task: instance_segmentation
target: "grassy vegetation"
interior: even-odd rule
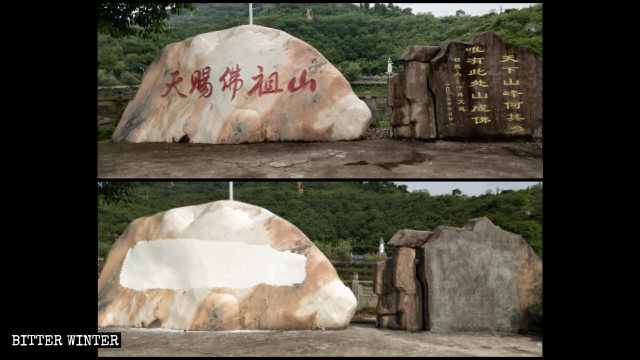
[[[379,120],[372,124],[372,127],[390,127],[391,125],[389,120]]]
[[[346,281],[350,281],[352,278],[354,272],[358,272],[358,276],[359,280],[366,281],[372,281],[374,276],[375,270],[375,265],[364,265],[360,266],[356,266],[344,267],[335,266],[337,272],[341,280]]]
[[[355,312],[357,313],[355,314],[362,314],[375,315],[377,314],[376,307],[369,306],[365,306]]]

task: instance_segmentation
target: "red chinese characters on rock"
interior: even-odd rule
[[[311,92],[315,92],[316,86],[316,82],[313,78],[308,81],[306,79],[307,71],[308,70],[304,69],[300,77],[300,86],[296,87],[295,84],[296,80],[295,77],[290,80],[288,84],[288,88],[289,92],[294,93],[309,84],[310,86],[310,90]]]
[[[266,80],[263,73],[264,69],[262,66],[257,66],[259,74],[251,78],[257,83],[248,91],[247,96],[251,96],[257,93],[258,96],[269,94],[276,94],[286,91],[279,87],[279,74],[275,71],[270,74]],[[191,76],[191,87],[189,94],[197,90],[200,94],[199,98],[209,98],[213,92],[213,85],[208,81],[211,73],[211,67],[207,66],[201,70],[196,70]],[[238,90],[242,89],[244,82],[240,77],[241,68],[236,64],[235,69],[233,67],[227,67],[225,71],[218,79],[222,84],[221,91],[224,92],[228,89],[232,90],[231,101],[235,99],[236,94]],[[307,80],[307,69],[304,69],[300,76],[299,85],[296,85],[297,80],[294,76],[288,83],[287,88],[290,93],[294,93],[308,86],[311,92],[315,92],[316,88],[316,80],[312,79]],[[174,88],[182,99],[188,96],[179,91],[177,85],[183,81],[179,71],[171,72],[172,80],[164,85],[168,90],[160,96],[165,98]]]
[[[212,95],[213,88],[212,84],[208,81],[210,74],[211,67],[206,66],[202,72],[197,69],[191,77],[192,89],[191,87],[190,94],[197,89],[201,94],[198,98],[204,97],[208,98]]]
[[[181,77],[177,79],[175,78],[180,74],[179,71],[174,71],[176,72],[171,73],[172,78],[173,78],[171,83],[166,83],[165,86],[167,87],[167,91],[163,94],[160,96],[165,98],[174,87],[176,91],[180,97],[184,98],[188,97],[180,92],[177,87],[177,84],[181,83],[183,79]]]
[[[223,74],[218,80],[223,83],[222,91],[224,92],[226,89],[231,88],[233,92],[231,99],[232,101],[235,97],[237,90],[241,89],[244,83],[239,77],[240,69],[238,64],[236,64],[236,69],[231,68],[227,67],[225,72]],[[229,76],[229,79],[227,80],[226,76]]]
[[[259,96],[266,94],[276,94],[285,90],[278,88],[278,73],[274,72],[270,74],[266,83],[264,80],[263,69],[261,66],[257,66],[260,73],[256,76],[251,78],[254,80],[257,80],[257,82],[252,89],[248,92],[248,96],[252,95],[257,91]]]

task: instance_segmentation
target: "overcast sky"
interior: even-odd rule
[[[507,9],[520,9],[526,7],[533,6],[538,3],[393,3],[394,6],[398,6],[402,9],[409,7],[412,8],[412,14],[431,12],[434,16],[439,17],[455,15],[457,10],[462,9],[467,15],[480,16],[488,13],[493,9],[499,13],[501,5],[503,11]]]
[[[439,181],[417,182],[405,182],[393,181],[397,185],[407,184],[409,191],[424,189],[428,190],[431,195],[436,195],[451,194],[453,190],[457,188],[462,191],[462,194],[469,196],[477,196],[485,194],[486,191],[490,189],[494,194],[496,191],[496,187],[500,187],[500,191],[505,190],[516,190],[525,189],[531,186],[539,183],[540,182],[514,181],[510,182],[498,181],[489,181],[485,182],[479,181]]]

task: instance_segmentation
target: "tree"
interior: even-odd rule
[[[453,189],[452,192],[452,196],[458,196],[462,194],[461,190],[456,188],[457,189]]]
[[[374,12],[382,16],[386,14],[387,9],[384,5],[383,3],[374,3]]]
[[[359,76],[359,75],[362,71],[362,70],[358,63],[352,62],[350,62],[344,70],[344,74],[345,78],[349,81],[354,81],[358,80]]]
[[[327,242],[321,241],[318,241],[314,242],[316,246],[328,259],[331,259],[333,250],[333,248],[332,244]]]
[[[98,201],[99,203],[115,205],[120,202],[129,202],[135,189],[139,185],[151,186],[151,182],[142,182],[98,181],[97,183]]]
[[[156,39],[157,34],[163,34],[169,31],[165,28],[164,21],[170,18],[170,14],[179,14],[183,8],[193,11],[194,7],[188,3],[99,3],[97,7],[98,27],[98,33],[110,35],[115,38],[138,35],[145,39]]]
[[[457,17],[466,15],[466,14],[462,9],[458,9],[460,10],[457,10],[455,16]]]
[[[295,182],[256,182],[234,181],[234,198],[266,209],[297,226],[330,259],[346,262],[351,251],[358,254],[377,252],[379,237],[390,239],[399,229],[431,230],[440,225],[460,227],[469,219],[484,216],[505,230],[522,235],[541,258],[543,248],[542,225],[542,185],[536,185],[524,190],[494,194],[495,188],[489,190],[489,194],[471,197],[448,194],[432,196],[426,191],[416,191],[406,194],[400,193],[392,182],[376,181],[305,182],[303,196],[298,196]],[[103,242],[103,254],[131,221],[142,216],[149,216],[168,209],[228,199],[228,182],[154,181],[147,200],[146,183],[127,181],[103,181],[98,186],[99,197],[98,210],[98,242]],[[115,201],[108,203],[103,200],[103,194],[117,194],[108,198],[122,199],[123,204]]]
[[[100,181],[97,183],[98,201],[105,204],[112,204],[114,205],[122,201],[125,202],[129,201],[134,189],[138,185],[134,182],[124,182]]]
[[[349,240],[342,240],[336,245],[334,249],[335,259],[341,261],[345,262],[350,260],[350,257],[352,248]]]

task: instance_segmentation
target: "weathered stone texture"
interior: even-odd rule
[[[485,32],[474,36],[470,43],[456,42],[446,42],[439,53],[429,61],[428,84],[436,99],[436,115],[439,138],[450,139],[495,140],[499,139],[542,138],[542,65],[540,60],[527,48],[508,43],[492,32]]]
[[[369,126],[372,114],[366,104],[357,97],[344,77],[326,58],[310,45],[282,31],[255,25],[244,25],[224,30],[202,34],[177,43],[167,45],[147,70],[135,98],[127,107],[112,137],[115,142],[171,142],[186,141],[198,143],[247,143],[271,141],[319,141],[350,140],[359,138]]]
[[[430,93],[427,92],[427,80],[425,66],[423,63],[414,61],[407,63],[404,67],[404,73],[397,74],[391,77],[387,85],[388,93],[387,102],[392,108],[391,124],[393,127],[393,134],[395,138],[410,138],[431,139],[436,137],[436,133],[433,103],[433,99]]]
[[[357,310],[358,310],[364,307],[376,307],[378,300],[378,296],[374,293],[373,288],[360,283],[357,272],[355,272],[352,278],[351,283],[351,289],[355,296],[357,300]]]
[[[428,291],[424,299],[428,307],[429,321],[428,327],[433,331],[461,331],[484,330],[514,332],[527,326],[524,322],[524,312],[530,301],[540,301],[542,294],[542,263],[532,249],[521,236],[503,230],[484,217],[470,220],[461,228],[438,226],[432,235],[419,251],[423,252],[424,261],[421,265]]]
[[[407,47],[398,59],[409,62],[410,61],[427,62],[440,51],[441,48],[438,46],[430,46],[415,45]]]
[[[427,90],[427,80],[425,64],[415,61],[405,64],[405,96],[410,104],[409,120],[413,126],[415,138],[426,139],[431,139],[436,137],[435,119],[434,112],[434,102],[432,96]],[[420,131],[416,131],[416,126]]]
[[[428,329],[442,332],[487,330],[491,331],[512,332],[529,327],[525,314],[530,303],[541,301],[542,291],[542,262],[521,236],[502,230],[485,217],[470,220],[461,228],[441,226],[432,231],[400,230],[388,244],[409,245],[396,248],[391,259],[377,264],[374,289],[379,295],[378,308],[378,326],[397,329]]]
[[[396,133],[396,127],[407,127],[410,125],[409,114],[411,106],[408,102],[403,105],[398,107],[393,107],[392,110],[391,120],[390,123]],[[411,134],[411,128],[408,128],[408,134]]]
[[[394,250],[393,255],[392,262],[394,266],[394,287],[398,295],[397,304],[398,319],[400,328],[410,330],[417,330],[422,328],[422,294],[421,287],[416,276],[416,264],[415,260],[416,256],[416,250],[408,247],[399,247]]]
[[[387,244],[393,246],[402,246],[412,248],[418,248],[431,236],[432,232],[430,231],[422,231],[406,229],[402,229],[397,231]]]
[[[357,302],[351,290],[343,284],[330,262],[298,228],[264,209],[235,201],[218,201],[212,203],[173,209],[133,221],[115,243],[110,251],[98,280],[98,326],[153,327],[193,330],[276,329],[311,329],[316,325],[323,328],[341,329],[347,327],[355,312]]]
[[[405,97],[405,80],[404,73],[393,74],[388,80],[387,85],[387,104],[391,107],[398,107],[404,105],[407,101]]]
[[[405,247],[395,248],[391,259],[377,263],[374,284],[374,291],[378,296],[377,315],[379,327],[396,329],[417,330],[423,326],[422,303],[422,291],[415,274],[416,269],[415,262],[415,249]]]

